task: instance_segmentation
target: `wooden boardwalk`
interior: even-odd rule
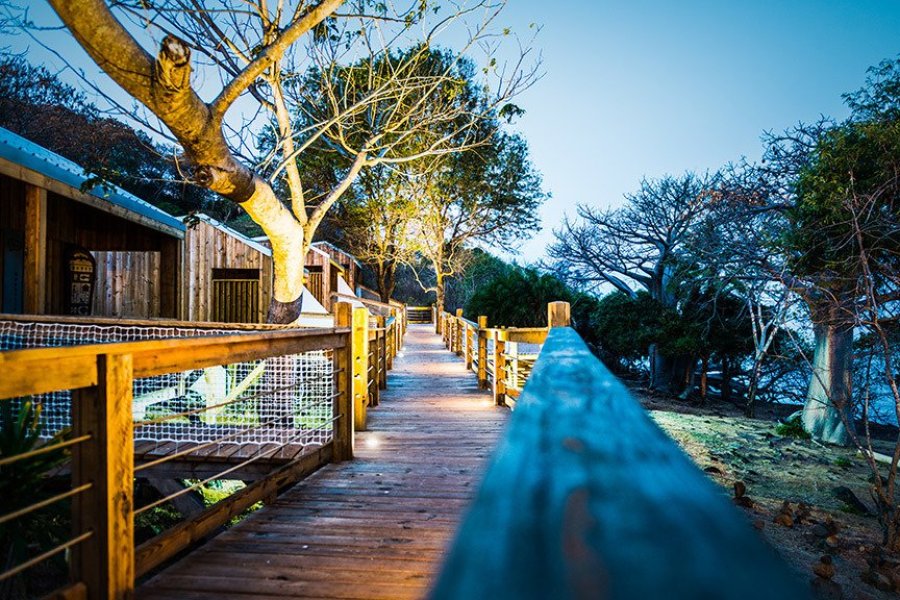
[[[369,411],[369,431],[357,434],[355,461],[326,466],[241,523],[218,536],[140,586],[137,597],[146,600],[330,598],[396,600],[422,597],[427,591],[464,510],[471,499],[507,417],[507,410],[493,406],[489,392],[478,390],[475,375],[465,370],[463,361],[446,350],[430,324],[409,327],[402,355],[396,361],[380,405]]]

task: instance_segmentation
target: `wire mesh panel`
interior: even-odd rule
[[[331,421],[335,387],[331,350],[317,351],[240,363],[234,363],[134,380],[133,399],[134,438],[136,442],[211,444],[325,444],[331,439]],[[166,326],[112,325],[0,321],[0,350],[68,346],[72,345],[233,334],[234,330]],[[71,426],[71,392],[67,390],[37,396],[31,399],[40,408],[41,436],[48,438]]]

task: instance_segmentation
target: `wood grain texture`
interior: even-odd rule
[[[24,237],[25,241],[24,258],[24,312],[35,314],[42,314],[46,311],[47,273],[47,193],[45,189],[34,185],[26,184],[25,189],[25,226]]]
[[[625,388],[598,362],[572,328],[553,328],[474,501],[466,517],[431,597],[437,599],[555,598],[670,599],[716,598],[720,599],[807,598],[809,594],[721,492],[653,422]]]
[[[505,423],[508,411],[493,406],[489,392],[478,391],[476,378],[465,370],[463,362],[445,351],[430,325],[410,326],[403,354],[398,356],[380,406],[369,412],[369,431],[356,435],[356,459],[324,467],[264,508],[150,579],[138,591],[138,598],[150,600],[177,599],[193,600],[318,598],[403,600],[423,597],[443,559],[445,549],[482,474],[487,459]]]
[[[264,322],[271,298],[274,272],[272,258],[225,231],[201,220],[193,227],[187,229],[184,242],[185,265],[183,303],[183,314],[188,321],[212,321],[217,313],[216,301],[221,302],[214,294],[213,269],[251,269],[259,271],[259,284],[251,291],[256,297],[252,304],[256,314],[252,315],[254,322]]]

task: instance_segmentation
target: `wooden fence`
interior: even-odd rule
[[[260,501],[269,501],[282,489],[325,464],[353,458],[353,431],[366,429],[366,407],[376,403],[402,339],[403,320],[392,317],[372,316],[368,309],[342,302],[336,303],[334,329],[292,329],[268,327],[254,333],[238,326],[234,334],[130,342],[0,351],[0,402],[22,405],[27,398],[71,389],[70,411],[71,433],[13,455],[0,457],[0,469],[27,468],[30,461],[63,453],[66,459],[56,470],[70,475],[70,485],[47,496],[17,505],[13,511],[0,515],[0,530],[51,505],[71,504],[72,535],[51,548],[44,548],[0,572],[0,584],[54,557],[66,556],[70,583],[52,596],[62,598],[131,598],[136,579],[210,534]],[[206,426],[221,436],[203,444],[184,445],[159,443],[156,459],[139,460],[135,451],[135,430],[174,421],[211,422],[206,416],[219,414],[235,401],[278,405],[298,389],[315,383],[333,391],[327,395],[327,414],[315,417],[294,411],[270,412],[270,424],[291,422],[289,434],[302,439],[311,430],[323,429],[328,435],[315,437],[317,443],[231,444],[228,456],[221,452],[223,444],[266,424],[263,419],[242,429]],[[271,365],[294,365],[310,354],[321,373],[316,381],[294,378],[290,387],[273,387],[263,396],[244,386],[244,396],[154,419],[133,414],[134,383],[174,373],[202,373],[239,363],[263,380]],[[135,497],[135,477],[149,477],[155,468],[177,480],[203,478],[196,486],[215,480],[250,478],[251,483],[143,543],[135,545],[135,514],[184,497],[192,488],[180,488],[138,508]],[[180,474],[174,465],[194,460],[191,474]],[[62,318],[63,323],[74,324],[78,319]]]
[[[443,315],[448,346],[469,360],[475,356],[487,363],[485,338],[494,339],[495,373],[505,372],[503,343],[515,338],[544,343],[475,498],[462,523],[430,595],[431,599],[473,600],[503,598],[664,598],[680,600],[703,598],[754,600],[761,598],[809,598],[809,592],[725,496],[653,421],[626,389],[593,355],[568,322],[568,307],[557,302],[549,308],[550,332],[488,329],[482,316],[476,324],[457,315]],[[495,395],[511,393],[501,385],[509,377],[492,377]],[[485,371],[479,367],[479,381],[486,381]]]
[[[448,349],[465,359],[466,367],[477,374],[479,384],[482,389],[491,389],[496,404],[514,407],[537,358],[540,348],[548,335],[549,327],[521,328],[492,328],[487,326],[487,317],[481,315],[476,322],[463,318],[462,309],[458,309],[454,315],[443,310],[439,316],[438,328]],[[570,321],[569,304],[562,302],[555,302],[548,305],[548,322],[556,326],[568,326]]]
[[[422,324],[430,323],[434,322],[434,306],[407,306],[406,309],[407,320],[411,323]]]

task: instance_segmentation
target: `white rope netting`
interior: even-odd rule
[[[134,380],[132,409],[135,442],[207,444],[214,441],[216,446],[252,444],[302,445],[324,444],[331,440],[335,386],[331,349],[255,361],[225,364],[206,368]],[[181,327],[153,327],[138,325],[114,325],[0,321],[0,350],[66,346],[86,344],[234,334],[236,330]],[[41,409],[42,437],[49,437],[71,425],[71,392],[66,390],[31,398]]]

